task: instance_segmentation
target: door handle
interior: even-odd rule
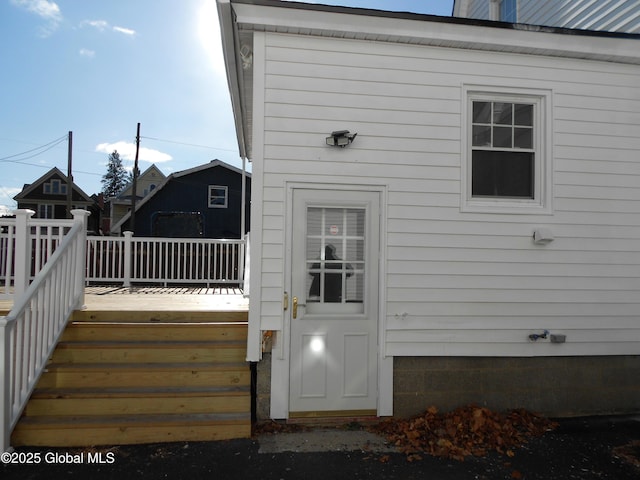
[[[292,315],[293,319],[296,319],[297,317],[298,306],[306,307],[306,304],[299,303],[298,300],[297,296],[294,296],[292,300]]]

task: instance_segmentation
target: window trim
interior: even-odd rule
[[[208,208],[228,208],[228,186],[216,185],[209,185],[208,190]],[[212,191],[215,190],[220,190],[220,189],[224,190],[224,204],[216,204],[212,203]],[[215,198],[220,198],[220,196],[216,194]]]
[[[52,179],[43,184],[43,193],[49,195],[67,195],[67,184],[59,179]],[[55,190],[54,185],[57,186],[57,191],[53,191]]]
[[[533,214],[552,214],[552,209],[552,122],[551,109],[552,95],[551,90],[526,89],[492,86],[464,85],[462,90],[461,141],[461,212]],[[535,154],[534,181],[534,199],[478,197],[473,197],[471,193],[472,181],[472,109],[473,101],[505,102],[514,103],[529,103],[534,105],[534,149]]]

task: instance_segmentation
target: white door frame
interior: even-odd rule
[[[380,202],[380,245],[378,295],[378,398],[377,412],[378,416],[391,416],[393,412],[393,357],[385,355],[386,307],[386,216],[387,194],[385,186],[377,185],[328,184],[296,182],[285,183],[286,196],[284,262],[283,267],[285,292],[290,293],[292,284],[293,196],[294,190],[299,189],[335,190],[361,192],[374,192],[379,194]],[[287,309],[283,311],[283,329],[276,334],[272,352],[271,367],[271,395],[270,416],[274,419],[289,419],[289,395],[291,304],[291,299],[289,294],[289,304]]]

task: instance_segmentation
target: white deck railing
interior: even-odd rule
[[[223,240],[225,239],[133,237],[132,232],[125,232],[124,237],[87,236],[85,276],[87,283],[120,283],[124,286],[129,286],[133,283],[160,284],[200,284],[208,286],[212,284],[243,284],[245,271],[245,240]],[[0,218],[0,299],[11,299],[25,291],[29,284],[51,256],[73,224],[73,220],[50,220],[30,218],[33,212],[29,210],[17,210],[15,218]]]
[[[30,219],[34,212],[30,210],[17,210],[15,219],[1,219],[0,224],[0,277],[3,281],[0,296],[14,298],[13,308],[7,316],[0,317],[0,447],[0,454],[9,448],[11,434],[26,404],[72,313],[84,304],[84,287],[86,280],[101,281],[168,283],[242,283],[245,272],[245,241],[239,240],[134,238],[129,232],[123,238],[105,237],[86,237],[86,220],[89,213],[83,210],[72,210],[73,220],[46,220]],[[9,290],[13,284],[13,296]]]
[[[198,238],[177,238],[133,237],[131,232],[125,232],[123,237],[99,237],[93,236],[87,238],[87,266],[86,281],[90,283],[101,282],[117,283],[122,282],[124,286],[129,286],[133,283],[184,284],[219,284],[228,283],[242,284],[244,272],[244,241]]]
[[[22,209],[15,211],[16,218],[0,218],[0,298],[12,298],[12,284],[14,293],[18,295],[25,291],[29,283],[42,268],[58,246],[66,234],[73,226],[75,220],[34,219],[30,217],[35,213],[31,210]]]
[[[84,264],[86,241],[86,217],[90,214],[83,210],[73,210],[73,225],[33,281],[22,295],[15,297],[16,301],[8,316],[0,318],[0,383],[2,390],[0,397],[0,414],[2,415],[0,429],[0,454],[9,448],[11,434],[27,402],[73,311],[82,307],[84,300]]]

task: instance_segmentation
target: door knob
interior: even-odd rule
[[[296,319],[297,317],[298,306],[302,306],[303,307],[307,305],[305,304],[299,303],[298,300],[297,296],[294,296],[292,300],[292,315],[293,319]]]

